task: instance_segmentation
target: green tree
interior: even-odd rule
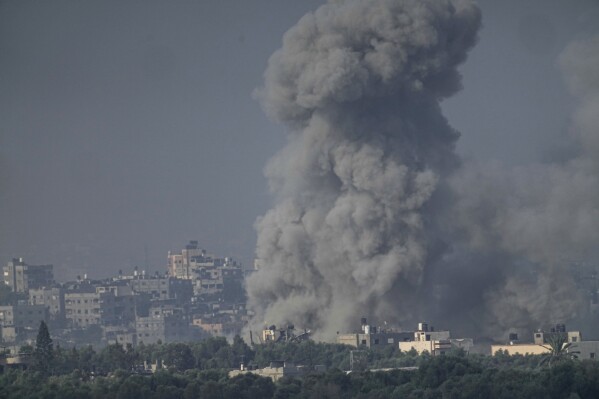
[[[174,343],[167,345],[165,352],[163,360],[168,367],[174,369],[178,371],[184,371],[195,367],[195,359],[189,345],[182,343]]]
[[[203,399],[222,399],[223,397],[222,387],[219,383],[212,381],[208,381],[200,387],[200,397]]]
[[[48,328],[45,322],[41,321],[36,340],[36,346],[34,351],[35,367],[38,370],[44,373],[50,373],[53,364],[54,356],[53,344],[49,332]]]
[[[231,347],[232,352],[235,358],[233,366],[237,366],[237,363],[243,362],[247,364],[254,359],[254,353],[252,350],[239,335],[236,335],[233,340]]]
[[[104,348],[99,354],[99,366],[106,371],[112,371],[118,369],[129,370],[135,365],[135,357],[132,350],[125,350],[121,344],[115,343]]]

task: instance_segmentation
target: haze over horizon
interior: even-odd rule
[[[84,273],[99,277],[145,265],[146,247],[151,271],[165,269],[167,250],[179,250],[192,238],[211,253],[234,257],[250,267],[256,245],[255,220],[273,204],[262,169],[270,158],[285,145],[287,129],[268,120],[252,94],[261,84],[269,55],[281,46],[281,37],[302,15],[317,8],[322,2],[267,1],[198,3],[126,2],[0,2],[0,186],[2,226],[0,230],[0,261],[22,256],[29,264],[54,263],[58,280]],[[467,159],[493,159],[511,166],[564,159],[575,150],[565,144],[575,100],[568,92],[557,63],[558,56],[571,41],[587,38],[598,32],[599,5],[593,1],[483,2],[478,2],[484,19],[478,42],[461,68],[464,89],[441,104],[449,123],[462,134],[457,143],[458,154]]]

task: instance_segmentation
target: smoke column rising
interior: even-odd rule
[[[569,133],[572,147],[579,148],[567,161],[532,165],[510,169],[501,165],[478,162],[465,163],[451,179],[456,199],[450,224],[460,233],[461,247],[453,255],[459,258],[465,253],[494,254],[493,278],[479,279],[476,284],[484,288],[481,297],[469,296],[470,303],[479,303],[481,307],[476,313],[490,336],[513,329],[529,333],[532,328],[544,327],[551,323],[566,322],[583,316],[586,304],[575,278],[581,271],[576,262],[597,262],[599,255],[597,244],[599,240],[599,84],[599,36],[589,40],[571,43],[562,53],[558,61],[571,93],[578,103]],[[484,265],[465,262],[463,267],[467,273]],[[468,297],[468,290],[461,289],[462,294]]]
[[[347,329],[363,314],[391,321],[408,320],[417,309],[417,295],[426,277],[426,266],[438,251],[439,243],[435,215],[443,206],[444,178],[460,165],[453,148],[459,134],[450,127],[440,111],[439,101],[460,89],[460,77],[456,69],[475,42],[480,23],[480,12],[470,1],[375,0],[332,1],[304,17],[285,35],[282,48],[271,57],[265,76],[265,85],[258,95],[267,113],[291,130],[287,146],[269,162],[266,172],[276,205],[257,221],[258,238],[257,255],[263,267],[247,281],[250,308],[255,312],[254,324],[291,322],[316,330],[323,339],[332,337],[336,331]]]

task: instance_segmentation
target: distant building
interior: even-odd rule
[[[29,303],[32,305],[42,305],[46,306],[50,315],[54,318],[62,317],[64,313],[64,291],[59,287],[52,287],[50,288],[37,288],[29,290]]]
[[[94,325],[98,325],[102,324],[104,320],[104,316],[108,316],[112,307],[111,299],[112,295],[108,293],[98,294],[95,290],[91,291],[65,292],[65,316],[71,327],[84,328]]]
[[[114,297],[108,302],[112,307],[112,309],[106,309],[110,313],[104,319],[104,325],[117,325],[124,326],[133,325],[136,313],[136,298],[133,291],[130,286],[120,283],[106,284],[96,285],[96,292],[99,294],[110,293]]]
[[[30,354],[11,354],[7,355],[0,356],[0,374],[4,373],[5,370],[10,369],[26,370],[34,361],[34,357]]]
[[[213,336],[232,336],[240,333],[244,325],[243,321],[239,321],[229,315],[225,314],[211,317],[193,317],[192,325],[199,328],[206,333]]]
[[[178,299],[181,303],[185,302],[189,302],[193,294],[193,289],[191,280],[165,276],[142,276],[144,275],[134,277],[128,280],[129,285],[135,293],[142,293],[149,294],[150,299],[155,300]]]
[[[150,308],[148,316],[136,317],[135,327],[136,325],[137,342],[142,342],[145,344],[152,344],[160,341],[164,343],[171,342],[183,342],[190,341],[196,338],[194,331],[190,326],[189,318],[186,314],[183,309],[171,306],[158,306]]]
[[[422,322],[418,324],[417,330],[413,332],[413,339],[399,343],[399,349],[404,352],[415,350],[419,355],[426,351],[433,356],[442,355],[446,353],[453,348],[460,348],[468,352],[472,349],[474,343],[472,338],[464,338],[452,339],[450,336],[450,331],[445,330],[435,331],[434,327],[428,325],[428,323]]]
[[[298,378],[310,373],[324,373],[327,368],[323,365],[318,365],[313,367],[293,364],[293,363],[281,361],[272,361],[269,366],[261,369],[255,368],[248,368],[242,363],[240,369],[229,371],[229,377],[231,378],[240,375],[249,373],[270,378],[275,382],[284,377]]]
[[[449,339],[450,335],[449,331],[434,331],[433,327],[429,328],[427,323],[419,323],[418,328],[413,334],[413,339],[409,341],[399,343],[399,349],[406,352],[411,350],[415,350],[419,354],[427,352],[434,356],[444,354],[451,349],[452,346]]]
[[[82,284],[76,289],[67,291],[64,296],[65,298],[65,317],[72,327],[86,328],[92,325],[126,325],[133,322],[135,318],[135,298],[130,287],[123,285],[94,285],[89,283],[87,284]]]
[[[103,332],[103,341],[109,344],[119,344],[124,347],[128,345],[135,346],[137,343],[137,335],[135,329],[133,328],[122,326],[106,326],[102,328]]]
[[[182,250],[180,254],[169,252],[167,268],[169,276],[178,279],[191,280],[193,287],[193,295],[197,296],[216,295],[222,294],[229,300],[239,300],[243,298],[243,287],[244,272],[240,264],[228,257],[222,258],[215,257],[208,255],[204,249],[200,249],[197,241],[190,241],[190,243]]]
[[[541,330],[537,330],[533,335],[533,342],[525,343],[521,343],[518,339],[517,334],[511,333],[508,344],[491,346],[491,354],[495,356],[500,349],[504,354],[514,355],[519,354],[523,355],[530,354],[543,354],[551,352],[549,344],[553,335],[559,334],[563,334],[567,336],[566,342],[572,344],[569,350],[576,352],[577,357],[581,359],[595,359],[599,358],[599,341],[583,341],[581,331],[566,331],[565,324],[558,324],[548,332]]]
[[[338,334],[336,342],[358,348],[363,347],[367,348],[380,347],[391,345],[395,346],[400,342],[412,339],[413,333],[409,332],[396,331],[389,329],[384,329],[369,325],[366,318],[361,318],[361,331],[356,333],[346,333]]]
[[[194,295],[198,295],[215,294],[228,291],[236,290],[240,290],[244,275],[241,266],[232,261],[227,258],[223,259],[203,258],[196,258],[192,266],[192,271],[195,275],[194,287]]]
[[[17,304],[19,305],[0,306],[0,326],[2,329],[2,340],[5,342],[14,342],[19,334],[23,333],[28,330],[37,332],[41,321],[48,322],[48,309],[43,305]]]
[[[54,285],[53,265],[29,265],[24,262],[22,258],[17,259],[11,259],[3,269],[4,284],[10,286],[13,292],[23,293],[27,293],[29,289],[35,288],[48,287]]]
[[[190,267],[192,258],[207,254],[205,250],[199,248],[198,241],[194,241],[189,242],[180,254],[173,253],[169,250],[167,257],[168,262],[167,265],[168,274],[172,277],[186,279],[190,279],[194,278],[192,271]]]
[[[374,348],[392,345],[398,348],[402,351],[416,350],[419,354],[426,351],[433,355],[442,354],[454,347],[461,348],[468,352],[473,346],[473,340],[470,338],[452,339],[449,331],[435,331],[433,327],[429,327],[427,323],[419,323],[416,331],[399,331],[373,326],[368,324],[366,318],[361,318],[361,331],[356,333],[346,333],[337,335],[337,343],[351,346],[357,348]]]

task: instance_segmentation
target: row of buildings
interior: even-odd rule
[[[531,342],[521,342],[517,334],[513,333],[510,334],[508,344],[491,345],[491,354],[494,355],[500,353],[511,355],[527,355],[546,354],[552,351],[551,345],[556,341],[556,336],[562,336],[563,345],[570,344],[566,350],[579,359],[595,359],[599,358],[599,341],[584,341],[580,331],[567,331],[565,324],[558,324],[549,331],[538,330],[533,333],[533,338]]]
[[[393,329],[386,329],[367,324],[367,318],[361,318],[361,330],[353,333],[345,333],[337,335],[337,343],[351,346],[357,348],[374,348],[388,346],[394,346],[402,351],[409,351],[414,350],[419,353],[427,352],[434,356],[444,354],[453,348],[460,348],[468,352],[473,348],[474,342],[472,338],[451,338],[449,331],[445,330],[435,331],[435,328],[423,322],[418,323],[417,329],[410,331],[397,331]]]
[[[467,353],[471,351],[474,346],[474,340],[470,338],[452,338],[449,331],[445,330],[437,331],[426,323],[418,323],[418,327],[413,331],[399,331],[383,329],[379,327],[368,325],[366,319],[362,317],[361,330],[353,333],[337,334],[337,343],[348,345],[358,349],[382,347],[392,345],[402,351],[407,352],[413,350],[419,354],[426,352],[434,356],[445,354],[453,348],[462,349]],[[533,333],[532,341],[528,342],[520,341],[517,334],[513,333],[509,334],[509,341],[504,344],[497,344],[491,345],[488,354],[495,355],[499,353],[510,355],[531,355],[546,354],[552,351],[552,343],[556,342],[556,337],[561,337],[560,343],[566,350],[579,359],[599,359],[599,341],[584,340],[580,331],[567,331],[564,324],[558,324],[548,331],[539,330]]]
[[[99,343],[117,342],[127,344],[184,341],[194,340],[207,335],[233,335],[239,333],[247,319],[243,289],[244,274],[241,265],[229,258],[220,258],[207,255],[206,251],[199,248],[197,241],[192,241],[179,253],[168,253],[167,273],[149,274],[136,268],[129,274],[119,273],[115,276],[100,280],[79,277],[74,281],[59,283],[54,280],[52,265],[29,265],[22,259],[12,259],[3,269],[4,285],[9,287],[12,295],[0,305],[0,336],[4,344],[22,343],[34,339],[41,320],[49,324],[55,337],[67,345],[79,341]]]

